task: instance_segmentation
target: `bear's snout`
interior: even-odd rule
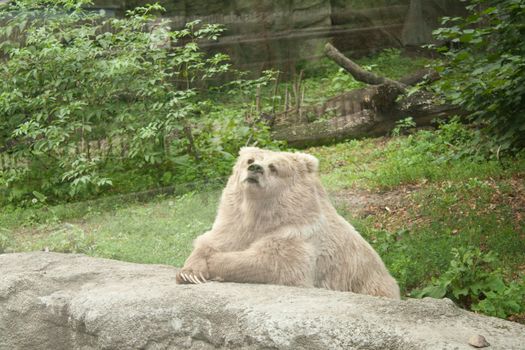
[[[253,173],[258,173],[262,174],[264,173],[264,169],[261,165],[253,163],[248,166],[248,171],[252,172]]]

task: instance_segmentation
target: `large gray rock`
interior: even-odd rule
[[[481,334],[491,344],[489,349],[523,349],[525,342],[525,327],[508,321],[482,316],[459,309],[449,301],[431,299],[399,301],[317,289],[306,289],[277,286],[208,283],[203,285],[175,285],[175,268],[156,265],[143,265],[72,255],[38,252],[34,253],[0,255],[0,349],[230,349],[469,349],[468,341],[471,336]]]

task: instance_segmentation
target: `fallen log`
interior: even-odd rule
[[[462,113],[456,106],[438,103],[432,93],[421,90],[409,95],[405,95],[407,87],[424,81],[432,81],[440,79],[436,72],[428,69],[421,70],[403,78],[398,81],[376,75],[363,69],[357,64],[343,55],[330,44],[326,44],[325,53],[348,72],[357,80],[372,85],[361,89],[357,89],[334,97],[321,104],[294,110],[288,110],[275,116],[272,132],[273,139],[286,141],[290,145],[296,147],[304,147],[316,145],[322,145],[349,139],[379,136],[387,134],[395,127],[397,121],[409,117],[413,119],[417,126],[430,126],[436,118],[443,118]],[[300,116],[313,116],[307,119],[314,121],[302,120]]]
[[[407,116],[407,112],[403,110],[393,111],[390,113],[383,113],[369,109],[365,109],[358,112],[328,119],[320,119],[311,123],[301,123],[291,124],[274,129],[272,133],[272,137],[277,140],[284,140],[291,146],[299,148],[330,144],[349,139],[357,139],[369,137],[376,137],[388,134],[396,126],[396,122]],[[460,113],[459,109],[448,105],[439,105],[424,103],[417,105],[411,105],[410,110],[413,119],[418,127],[431,126],[435,120],[444,118]]]
[[[377,125],[377,116],[375,112],[371,110],[364,110],[349,115],[327,119],[321,119],[312,123],[300,123],[277,129],[273,133],[273,138],[279,140],[285,140],[289,145],[297,147],[303,147],[333,143],[339,141],[350,138],[359,138],[370,135],[375,125]]]

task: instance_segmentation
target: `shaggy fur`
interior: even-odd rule
[[[324,288],[399,299],[399,289],[395,280],[391,277],[379,256],[354,228],[339,215],[331,204],[318,178],[318,160],[313,156],[302,153],[274,152],[251,147],[241,149],[240,155],[222,195],[217,217],[211,230],[197,238],[194,243],[194,250],[177,276],[177,283],[199,283],[209,280],[233,282],[262,283]]]

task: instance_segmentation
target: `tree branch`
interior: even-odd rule
[[[375,73],[368,72],[363,69],[357,64],[345,56],[331,44],[327,43],[324,50],[326,55],[347,71],[349,73],[357,80],[371,85],[376,85],[387,84],[392,85],[396,87],[402,91],[406,89],[406,85],[394,80],[385,77],[381,77],[374,74]]]

